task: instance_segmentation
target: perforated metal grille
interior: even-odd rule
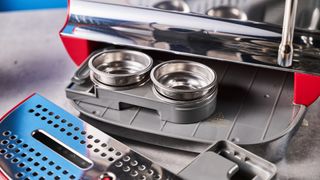
[[[0,131],[0,159],[4,170],[8,175],[14,179],[87,179],[98,178],[102,174],[109,172],[122,179],[175,179],[173,174],[157,165],[154,164],[149,160],[134,152],[124,145],[98,130],[67,113],[38,95],[37,94],[20,106],[1,122]],[[42,130],[70,149],[75,151],[74,156],[82,157],[90,162],[88,167],[82,167],[62,154],[52,149],[38,139],[33,137],[34,133]]]
[[[9,162],[13,165],[17,167],[18,173],[15,174],[15,178],[27,180],[30,179],[45,179],[45,177],[39,175],[40,171],[42,175],[44,174],[55,179],[76,179],[75,175],[69,173],[66,167],[59,166],[57,162],[51,160],[36,149],[36,147],[31,147],[20,138],[16,135],[15,135],[10,131],[9,130],[2,132],[0,155]],[[61,171],[64,176],[58,176],[62,173],[57,174],[57,171]],[[52,167],[49,170],[48,166]]]

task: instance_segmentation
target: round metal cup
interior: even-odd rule
[[[183,0],[166,0],[162,1],[152,6],[155,8],[167,10],[176,11],[187,13],[191,12],[189,5]]]
[[[189,61],[177,60],[173,60],[159,64],[152,70],[150,76],[158,93],[167,98],[172,99],[178,101],[188,101],[192,100],[199,99],[211,93],[215,92],[217,84],[217,78],[216,74],[212,69],[205,65],[200,63]]]
[[[92,56],[89,60],[88,64],[90,71],[91,79],[95,82],[101,83],[108,86],[120,87],[133,85],[143,81],[148,77],[148,74],[152,67],[153,63],[152,58],[145,54],[137,51],[125,50],[104,50]]]
[[[216,17],[230,19],[238,19],[243,21],[247,21],[248,19],[247,14],[239,9],[233,7],[225,6],[220,6],[220,7],[209,9],[206,14],[213,17]]]

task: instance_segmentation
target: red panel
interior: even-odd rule
[[[83,39],[73,38],[71,37],[61,36],[61,39],[69,55],[74,62],[79,66],[96,48],[98,43],[93,42]]]
[[[2,173],[4,172],[0,169],[0,180],[9,180],[9,178],[4,174],[6,173]]]
[[[81,39],[69,37],[64,36],[60,34],[60,37],[69,55],[74,62],[79,66],[92,52],[98,48],[98,43],[86,40],[87,39]],[[66,27],[70,14],[70,0],[68,0],[68,8],[67,17],[64,25],[60,32]]]
[[[298,104],[302,104],[308,106],[315,102],[320,95],[320,76],[309,75],[305,74],[295,73],[295,77],[294,94],[294,103]]]

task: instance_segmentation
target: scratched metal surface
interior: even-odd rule
[[[66,14],[66,10],[48,10],[46,11],[30,11],[20,12],[0,13],[0,115],[4,114],[20,101],[34,92],[38,92],[73,114],[78,114],[65,97],[65,88],[76,69],[76,67],[69,58],[59,38],[58,33],[64,22]],[[284,180],[296,180],[300,179],[317,180],[320,178],[320,158],[318,155],[320,152],[320,121],[320,101],[319,101],[311,107],[306,117],[309,123],[302,127],[292,141],[289,147],[289,151],[286,158],[282,161],[278,163],[279,174],[277,179]],[[172,171],[177,172],[192,160],[195,154],[185,153],[178,151],[144,144],[127,140],[120,139],[125,143]]]

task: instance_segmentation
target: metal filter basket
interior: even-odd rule
[[[186,101],[198,99],[215,92],[217,88],[217,76],[215,72],[210,68],[200,63],[190,61],[176,60],[165,62],[160,64],[153,69],[151,73],[151,80],[153,81],[155,89],[162,95],[170,99],[181,101]]]
[[[145,54],[140,52],[128,50],[103,50],[98,52],[90,58],[88,65],[90,69],[91,79],[92,79],[99,84],[102,83],[103,85],[119,87],[127,86],[135,84],[138,84],[147,78],[148,74],[152,67],[153,63],[152,58]]]

